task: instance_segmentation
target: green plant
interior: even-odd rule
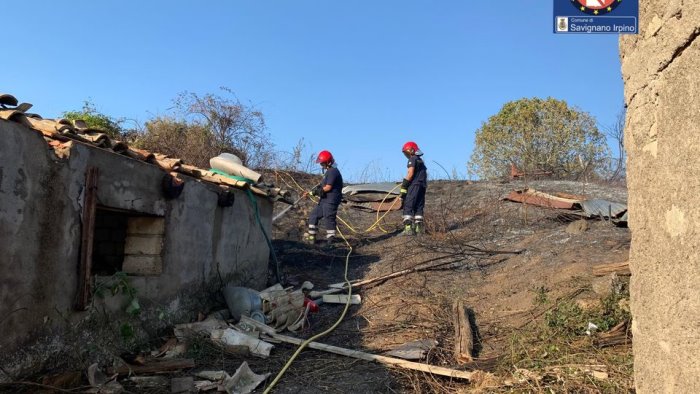
[[[104,298],[107,291],[113,296],[121,293],[127,297],[128,303],[125,312],[132,316],[136,316],[140,314],[141,308],[137,295],[137,290],[132,286],[126,273],[120,271],[111,276],[108,280],[99,283],[95,286],[94,293],[97,297]]]
[[[547,327],[551,328],[563,334],[574,335],[581,335],[585,330],[586,313],[577,305],[573,302],[569,301],[565,301],[559,303],[553,308],[545,314],[545,320]]]
[[[631,318],[630,311],[620,306],[620,301],[629,297],[628,292],[613,292],[601,299],[600,304],[596,307],[590,310],[583,310],[574,301],[567,301],[561,302],[545,314],[545,318],[546,326],[562,334],[574,336],[584,334],[587,328],[587,323],[594,323],[599,331],[606,331],[621,322]]]
[[[63,118],[70,120],[81,120],[85,122],[88,127],[100,130],[113,138],[121,138],[123,131],[122,124],[124,123],[124,119],[117,119],[101,113],[97,110],[95,104],[90,101],[85,101],[81,110],[73,111],[68,111],[63,113]]]

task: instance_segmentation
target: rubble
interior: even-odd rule
[[[434,339],[422,339],[405,343],[388,352],[384,353],[388,356],[390,356],[408,360],[418,360],[426,358],[427,353],[433,350],[438,345],[438,341]]]
[[[253,337],[230,328],[225,329],[220,329],[212,330],[210,338],[213,342],[232,352],[237,353],[244,349],[251,354],[259,357],[266,358],[270,356],[270,352],[274,346],[273,345]]]

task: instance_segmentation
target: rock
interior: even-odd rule
[[[613,276],[606,276],[604,277],[598,277],[593,279],[591,283],[592,289],[594,292],[602,298],[606,297],[613,292]]]
[[[588,224],[586,220],[582,219],[583,220],[578,220],[570,223],[567,227],[565,231],[570,234],[581,234],[588,230]]]

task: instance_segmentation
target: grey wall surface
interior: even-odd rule
[[[162,197],[160,188],[163,171],[152,165],[103,150],[75,143],[67,159],[58,159],[39,133],[12,122],[0,120],[0,273],[0,354],[7,354],[40,335],[60,333],[66,322],[80,320],[85,314],[72,311],[77,293],[81,235],[81,214],[86,171],[89,166],[99,167],[98,198],[99,205],[165,217],[165,239],[163,249],[163,272],[156,276],[132,276],[129,281],[137,291],[140,300],[177,308],[187,303],[179,297],[206,289],[216,289],[220,282],[219,277],[253,289],[265,286],[269,250],[255,218],[252,204],[245,192],[237,190],[235,205],[227,208],[217,207],[217,186],[203,183],[183,176],[186,181],[184,191],[177,199],[167,200]],[[268,199],[256,197],[261,219],[267,231],[271,231],[272,204]]]
[[[620,41],[620,48],[627,109],[625,144],[628,152],[629,224],[632,236],[630,255],[632,324],[634,356],[635,383],[639,393],[700,393],[700,203],[700,54],[700,2],[685,0],[640,0],[640,35],[624,36]]]

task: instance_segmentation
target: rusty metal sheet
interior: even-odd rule
[[[575,208],[575,205],[579,203],[579,201],[555,196],[532,189],[524,189],[522,190],[515,190],[509,193],[504,199],[507,200],[542,207],[560,209],[566,209],[570,210]]]

